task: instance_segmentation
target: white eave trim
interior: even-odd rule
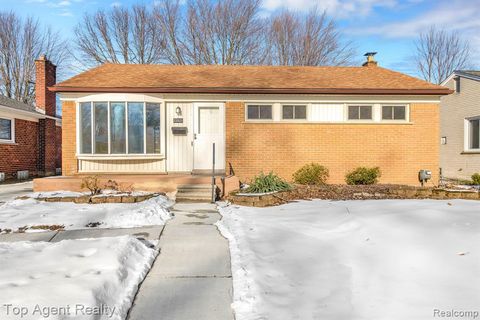
[[[476,81],[480,81],[480,77],[457,71],[455,71],[440,84],[443,86],[444,86],[456,76],[472,80]]]
[[[13,116],[18,115],[20,119],[33,120],[35,121],[39,119],[44,119],[46,118],[56,120],[57,122],[60,121],[61,123],[61,118],[49,116],[47,115],[41,114],[13,108],[2,105],[0,105],[0,111],[3,111]]]

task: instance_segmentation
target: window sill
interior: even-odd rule
[[[277,121],[253,121],[244,121],[243,124],[310,124],[314,125],[318,124],[329,125],[413,125],[415,122],[403,121],[351,121],[353,120],[345,121],[330,122],[324,121],[312,121],[298,120],[294,121],[290,120],[289,121],[285,120]]]
[[[465,155],[472,154],[480,154],[480,150],[467,150],[463,151],[459,154],[467,154]]]
[[[18,143],[14,142],[16,141],[6,140],[0,140],[0,144],[14,145],[18,145]]]
[[[161,160],[166,158],[163,154],[141,154],[119,155],[115,155],[111,154],[113,155],[78,155],[75,157],[79,160],[135,160],[142,159]]]

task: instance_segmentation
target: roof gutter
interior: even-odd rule
[[[248,88],[223,88],[199,87],[195,88],[175,87],[76,87],[54,86],[48,89],[58,93],[69,93],[76,92],[91,93],[95,92],[104,93],[199,93],[222,94],[348,94],[369,95],[371,94],[382,95],[447,95],[455,92],[449,88],[421,89],[361,89],[339,88]]]

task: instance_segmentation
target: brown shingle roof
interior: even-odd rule
[[[173,92],[192,93],[313,93],[374,94],[433,94],[442,95],[450,93],[449,89],[400,73],[379,67],[296,67],[274,66],[221,66],[217,65],[199,66],[112,64],[104,64],[56,85],[51,89],[57,92],[144,92],[175,93]]]

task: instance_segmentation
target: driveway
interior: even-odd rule
[[[20,196],[27,193],[33,192],[33,182],[31,181],[26,181],[28,182],[23,182],[7,184],[0,184],[0,204],[13,199],[18,196]]]

